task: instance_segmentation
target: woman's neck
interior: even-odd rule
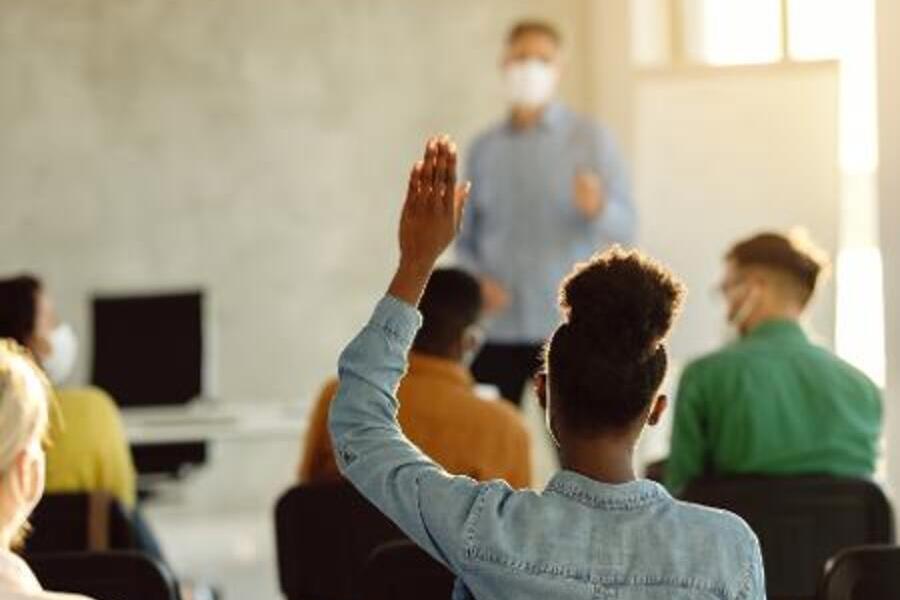
[[[518,129],[529,129],[537,125],[541,118],[545,109],[545,106],[535,107],[530,107],[521,106],[517,107],[513,107],[511,114],[513,124]]]
[[[560,460],[562,468],[573,471],[602,483],[615,484],[627,483],[637,479],[633,464],[634,442],[624,437],[599,437],[590,439],[574,439],[562,445]]]

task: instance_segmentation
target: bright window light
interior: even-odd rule
[[[840,356],[864,372],[879,386],[885,386],[886,369],[884,347],[884,316],[881,254],[876,246],[847,248],[840,252],[837,264],[837,301],[836,348]]]
[[[843,19],[844,8],[852,8],[853,0],[787,0],[789,32],[789,54],[792,59],[800,61],[837,59],[841,52],[841,41],[846,31]]]
[[[777,62],[782,59],[782,9],[781,0],[682,0],[685,49],[688,60],[714,65],[756,64]]]
[[[841,16],[840,73],[840,163],[842,180],[840,250],[836,268],[837,298],[835,347],[839,355],[866,373],[882,387],[885,383],[885,328],[882,261],[879,249],[877,187],[876,176],[878,164],[875,53],[875,0],[813,0],[809,4],[838,4]]]
[[[671,48],[672,44],[671,35],[671,3],[659,0],[631,0],[629,5],[630,13],[632,57],[635,64],[646,67],[664,65],[671,61]]]

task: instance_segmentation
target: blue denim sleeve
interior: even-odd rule
[[[396,417],[398,405],[396,389],[407,367],[407,354],[422,319],[415,308],[389,295],[380,301],[370,321],[342,353],[339,364],[340,385],[330,411],[329,424],[339,467],[346,478],[370,501],[389,517],[414,541],[437,559],[459,574],[465,549],[467,525],[487,484],[481,485],[467,477],[451,476],[426,456],[402,434]]]
[[[751,536],[748,566],[746,574],[746,579],[737,596],[738,600],[766,600],[765,579],[761,549],[758,541],[755,536]]]

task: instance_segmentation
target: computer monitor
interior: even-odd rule
[[[204,334],[203,291],[189,291],[169,294],[98,296],[93,299],[93,333],[94,345],[92,379],[93,383],[108,392],[122,407],[140,407],[185,404],[204,393]]]

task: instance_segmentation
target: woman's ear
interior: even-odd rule
[[[666,395],[662,394],[656,397],[650,410],[647,421],[647,424],[651,426],[656,426],[660,421],[668,405],[668,399]]]

